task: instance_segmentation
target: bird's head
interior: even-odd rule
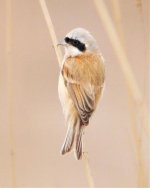
[[[69,32],[65,37],[63,43],[59,44],[62,45],[66,48],[65,49],[66,56],[71,57],[77,56],[85,52],[94,52],[98,50],[98,47],[96,41],[92,35],[86,30],[82,28],[76,28]]]

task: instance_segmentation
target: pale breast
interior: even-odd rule
[[[67,89],[65,85],[63,77],[61,73],[60,72],[58,87],[58,92],[60,101],[63,109],[63,113],[64,113],[66,120],[71,111],[74,106],[72,99],[71,99]]]

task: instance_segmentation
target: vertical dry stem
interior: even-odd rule
[[[44,16],[49,32],[50,35],[53,43],[57,58],[60,66],[61,66],[62,58],[62,54],[60,48],[57,48],[58,41],[56,36],[53,24],[51,18],[49,14],[49,12],[47,8],[47,6],[45,0],[39,0],[43,14],[44,14]]]
[[[124,75],[126,79],[127,84],[129,88],[133,94],[134,96],[134,100],[139,102],[140,104],[142,101],[141,93],[140,91],[136,81],[135,80],[134,76],[131,70],[131,68],[128,62],[128,60],[125,53],[123,48],[121,44],[116,31],[113,25],[113,23],[109,15],[106,7],[104,2],[101,0],[94,0],[96,7],[97,10],[102,21],[105,26],[105,28],[108,34],[110,41],[112,44],[114,48],[116,54],[119,60],[120,65]]]
[[[9,133],[10,145],[11,153],[10,151],[11,157],[11,167],[12,183],[12,187],[15,188],[16,186],[16,166],[15,149],[14,132],[13,114],[13,91],[12,74],[12,4],[11,0],[6,0],[6,43],[5,50],[7,73],[7,87],[8,105],[8,115]]]
[[[85,170],[88,182],[89,186],[89,188],[94,188],[95,187],[94,184],[93,178],[91,172],[90,166],[89,162],[88,155],[87,153],[83,153],[83,158],[85,165]]]
[[[120,21],[121,19],[121,14],[119,6],[119,1],[117,0],[112,0],[114,9],[114,14],[116,21],[117,25],[118,33],[120,36],[120,41],[112,21],[110,17],[104,2],[101,0],[94,0],[99,15],[101,19],[102,20],[111,42],[113,46],[117,56],[119,60],[120,65],[126,80],[126,84],[127,84],[130,97],[130,105],[132,121],[132,130],[135,142],[135,146],[138,172],[138,187],[147,187],[147,181],[145,173],[144,164],[142,153],[141,141],[138,133],[137,120],[137,113],[136,115],[137,110],[142,108],[146,109],[145,105],[143,103],[143,98],[136,81],[127,58],[124,47],[124,41],[122,29]],[[147,120],[146,122],[146,126],[143,126],[144,129],[149,127],[148,126],[148,122]],[[148,121],[148,114],[146,113],[145,116]],[[146,112],[144,110],[143,109],[142,113]]]
[[[144,164],[144,160],[142,154],[142,141],[141,143],[142,137],[141,139],[142,135],[143,134],[139,135],[137,128],[137,118],[141,118],[137,116],[139,115],[137,112],[136,105],[133,100],[132,93],[131,94],[129,90],[128,92],[130,113],[131,121],[131,127],[133,135],[133,137],[135,144],[135,151],[136,161],[138,162],[137,166],[138,178],[138,187],[141,187],[141,185],[145,185],[144,180],[145,173]],[[124,47],[124,52],[125,50],[124,35],[121,23],[121,18],[122,20],[120,5],[119,0],[112,0],[112,4],[114,17],[116,27],[120,40],[121,44],[122,42],[122,47]],[[144,110],[141,111],[144,113],[146,113],[142,111]],[[128,86],[127,89],[128,91]]]
[[[119,61],[118,61],[122,71],[127,85],[129,90],[132,95],[133,100],[137,106],[138,107],[142,108],[145,113],[146,111],[146,114],[144,114],[145,121],[145,124],[143,124],[143,129],[144,129],[146,134],[149,134],[148,129],[149,128],[148,121],[149,116],[148,115],[148,109],[147,109],[143,99],[142,94],[139,88],[135,78],[128,60],[123,47],[120,41],[116,31],[113,25],[113,23],[109,15],[106,7],[104,2],[101,0],[94,0],[96,7],[97,10],[101,19],[105,26],[105,28],[107,32],[115,52]]]
[[[122,23],[122,17],[121,13],[120,4],[119,0],[111,0],[112,5],[113,15],[116,27],[117,27],[117,31],[119,35],[120,41],[121,42],[123,47],[125,46],[124,36],[123,32]]]
[[[49,32],[52,39],[52,40],[55,50],[59,64],[60,65],[61,65],[62,59],[62,54],[60,50],[60,49],[57,48],[58,41],[56,36],[53,24],[48,10],[46,4],[45,0],[39,0],[43,14],[44,14],[44,16]],[[94,188],[94,183],[93,178],[91,174],[91,170],[88,159],[87,155],[85,155],[84,154],[83,159],[85,163],[86,174],[88,182],[90,188]]]
[[[136,5],[140,12],[141,14],[142,12],[142,0],[136,0]]]

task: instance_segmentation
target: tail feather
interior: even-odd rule
[[[82,149],[83,149],[82,145],[83,145],[82,141],[83,129],[84,127],[82,126],[85,126],[80,124],[79,127],[76,137],[76,141],[75,152],[76,157],[79,161],[82,157]]]
[[[61,150],[61,154],[63,155],[71,151],[71,150],[74,145],[74,150],[76,159],[79,160],[82,158],[82,138],[84,127],[85,127],[79,118],[78,117],[76,118],[69,119],[68,123],[68,128],[65,140]]]
[[[64,143],[62,147],[61,154],[63,155],[71,150],[74,142],[75,132],[75,127],[73,126],[69,126],[68,129]]]

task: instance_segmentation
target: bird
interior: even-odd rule
[[[83,136],[86,128],[89,124],[90,119],[96,109],[99,100],[102,96],[104,88],[105,82],[105,66],[104,59],[100,51],[96,41],[89,31],[83,28],[75,28],[68,33],[63,40],[63,42],[58,44],[64,47],[64,55],[60,69],[59,81],[58,82],[58,89],[59,97],[62,107],[67,127],[67,131],[65,139],[63,145],[61,149],[61,154],[63,155],[73,150],[76,158],[78,160],[82,159],[83,153]]]

